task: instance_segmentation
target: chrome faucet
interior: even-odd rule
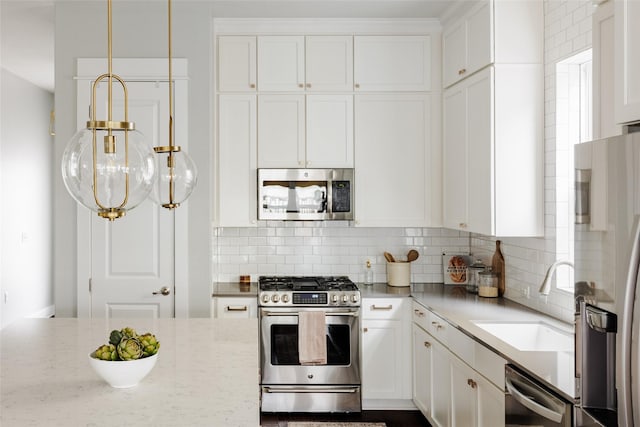
[[[560,260],[555,262],[550,266],[546,272],[546,274],[539,291],[543,295],[548,295],[550,291],[551,284],[551,280],[555,271],[559,265],[567,265],[574,269],[573,263],[567,260]]]

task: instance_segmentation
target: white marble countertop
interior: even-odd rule
[[[556,327],[573,333],[573,326],[503,298],[483,298],[465,292],[464,287],[436,284],[414,284],[412,288],[412,295],[416,301],[434,312],[465,333],[501,355],[511,363],[516,365],[571,401],[576,398],[575,383],[575,364],[573,351],[520,351],[476,325],[473,321],[507,321],[511,322],[542,321]]]
[[[213,284],[212,297],[252,297],[257,298],[258,292],[258,283],[256,282],[247,283],[231,282],[217,282]]]
[[[134,319],[57,319],[26,319],[18,321],[0,331],[0,424],[4,427],[49,426],[259,426],[258,319]],[[136,387],[125,389],[111,388],[89,366],[88,354],[108,341],[109,331],[130,325],[140,333],[153,332],[161,343],[157,364],[148,376]]]

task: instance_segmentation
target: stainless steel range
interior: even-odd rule
[[[361,412],[360,344],[359,340],[360,322],[360,293],[356,285],[346,277],[261,277],[259,281],[261,380],[261,411],[266,412]],[[319,314],[324,323],[320,328],[326,341],[326,357],[319,363],[308,364],[300,360],[301,344],[314,337],[307,337],[308,330],[303,328],[299,321],[303,317],[309,317],[309,312],[317,319]]]

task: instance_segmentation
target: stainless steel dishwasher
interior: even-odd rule
[[[565,401],[555,394],[516,369],[510,365],[506,365],[505,370],[506,395],[505,400],[505,426],[513,426],[568,427],[572,426],[572,404]]]

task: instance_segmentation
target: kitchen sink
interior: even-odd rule
[[[564,330],[542,321],[473,321],[474,324],[499,339],[521,351],[574,351],[574,336],[572,331]]]

